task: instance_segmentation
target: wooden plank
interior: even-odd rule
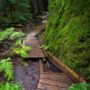
[[[41,60],[39,60],[39,64],[40,72],[40,76],[41,78],[41,73],[44,73],[44,68]]]
[[[38,39],[36,37],[29,35],[24,39],[23,44],[27,46],[31,46],[32,47],[32,51],[31,49],[29,53],[29,58],[41,58],[45,57],[39,43]]]
[[[32,49],[29,53],[29,57],[32,58],[44,58],[45,57],[40,47],[40,46],[35,45],[31,45]]]
[[[56,81],[65,83],[72,84],[73,82],[73,81],[69,79],[69,78],[65,76],[66,77],[63,76],[50,74],[41,74],[40,78],[45,80],[46,79]]]
[[[38,31],[32,31],[30,34],[30,36],[34,36],[34,37],[40,32]]]
[[[69,78],[64,74],[57,73],[59,74],[51,73],[45,73],[43,74],[42,72],[41,77],[49,76],[52,75],[52,77],[65,78]]]
[[[50,59],[51,57],[50,61],[54,64],[58,66],[57,67],[65,73],[72,79],[76,82],[86,82],[83,78],[76,73],[71,69],[64,64],[54,56],[49,52],[48,53]]]
[[[40,83],[39,82],[38,89],[45,90],[58,90],[59,88],[60,87],[48,85]]]
[[[67,90],[67,88],[60,87],[48,85],[40,83],[38,85],[38,89],[36,90]]]
[[[52,73],[54,75],[63,75],[61,76],[65,75],[67,76],[65,73],[61,72],[59,73],[55,72],[44,72],[41,74],[51,74]]]
[[[41,79],[40,78],[39,83],[41,83],[54,86],[65,87],[63,88],[70,86],[66,83],[64,83],[51,80],[45,79],[47,80],[43,79]]]
[[[67,88],[63,88],[59,87],[58,90],[69,90]]]

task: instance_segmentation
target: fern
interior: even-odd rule
[[[13,28],[7,28],[3,31],[0,32],[0,43],[4,43],[2,42],[7,39],[8,40],[15,40],[20,39],[26,35],[22,32],[15,31],[15,28],[11,27]]]
[[[22,32],[14,32],[10,37],[11,41],[12,40],[24,37],[26,35]]]
[[[14,43],[14,47],[17,46],[21,46],[22,44],[22,40],[16,40],[15,45]]]
[[[68,90],[90,90],[90,84],[86,83],[80,83],[78,84],[74,84],[70,86]]]
[[[15,56],[16,54],[24,58],[27,58],[28,56],[28,50],[29,52],[32,48],[30,46],[26,46],[22,45],[21,40],[17,40],[13,47],[12,46],[12,51],[14,54]]]
[[[21,88],[23,87],[19,84],[15,84],[7,82],[7,83],[2,84],[4,83],[0,84],[0,90],[24,90],[24,88]]]
[[[49,45],[42,45],[41,48],[45,48],[43,49],[48,50],[49,49]]]
[[[1,44],[4,40],[9,38],[11,34],[12,35],[14,31],[14,28],[8,28],[6,29],[5,30],[0,32],[0,42]]]
[[[0,72],[3,72],[4,73],[4,77],[5,77],[9,80],[13,80],[14,76],[13,78],[13,66],[11,62],[10,63],[10,58],[5,58],[7,59],[2,59],[0,62]]]
[[[88,79],[90,79],[90,63],[89,65],[90,59],[90,49],[88,49],[90,46],[90,20],[90,1],[88,0],[69,0],[50,0],[49,3],[49,11],[50,15],[48,19],[47,26],[46,24],[45,40],[45,45],[49,46],[49,51],[51,52],[61,60],[67,65],[71,68],[73,69],[78,73],[82,75]]]

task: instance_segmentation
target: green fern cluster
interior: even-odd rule
[[[7,39],[8,40],[14,40],[19,39],[25,36],[26,35],[22,32],[15,31],[15,29],[13,28],[8,28],[3,31],[0,31],[0,43],[4,43],[2,42]]]
[[[14,71],[13,73],[13,66],[11,62],[10,63],[10,58],[8,58],[0,60],[0,72],[3,72],[4,73],[4,77],[5,77],[9,80],[13,80],[14,76],[13,75]]]
[[[20,83],[19,85],[17,84],[15,84],[7,82],[7,83],[2,84],[4,83],[0,84],[0,90],[25,90],[21,87]]]
[[[74,84],[70,86],[68,90],[90,90],[90,84],[86,83],[80,83],[78,84]]]
[[[55,0],[50,0],[49,3],[49,11],[50,15],[48,19],[48,22],[46,26],[45,41],[45,43],[48,47],[49,45],[49,51],[50,51],[66,64],[77,72],[78,72],[89,79],[90,79],[90,46],[90,1],[88,0]]]
[[[23,58],[27,58],[28,56],[28,50],[29,52],[32,48],[30,46],[26,46],[22,45],[22,44],[21,40],[17,40],[13,47],[12,48],[12,53],[13,51],[14,55],[18,55],[22,57]]]
[[[4,41],[5,40],[10,37],[11,34],[12,36],[14,28],[8,28],[4,31],[0,31],[0,43]]]

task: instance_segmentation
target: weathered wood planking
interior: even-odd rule
[[[39,84],[38,90],[68,90],[65,88],[63,88],[55,86],[48,85],[40,83]]]
[[[23,43],[27,46],[31,46],[32,48],[32,49],[29,53],[29,58],[43,58],[44,56],[44,55],[41,48],[38,40],[35,36],[37,33],[32,32],[31,34],[27,35],[27,37],[25,38]]]
[[[36,90],[67,90],[67,88],[74,82],[67,76],[66,75],[66,74],[62,72],[58,73],[49,72],[45,72],[44,69],[42,61],[40,59],[39,63],[40,71],[40,77],[38,85],[38,89]]]
[[[54,73],[49,74],[47,73],[45,74],[41,74],[41,77],[40,78],[45,80],[46,79],[55,81],[65,83],[72,84],[74,82],[70,79],[65,75],[61,76],[63,75],[61,74],[60,73],[55,75]],[[51,76],[51,74],[52,74],[52,75]]]

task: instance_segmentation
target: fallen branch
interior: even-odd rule
[[[2,57],[11,56],[12,52],[11,54],[11,49],[8,50],[4,52],[5,53],[0,54],[0,59]]]

